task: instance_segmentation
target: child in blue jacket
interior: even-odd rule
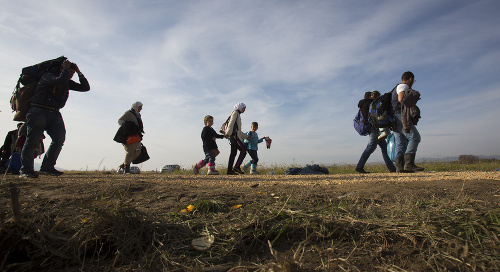
[[[258,135],[256,132],[258,129],[258,123],[256,122],[252,122],[251,127],[251,131],[247,132],[246,134],[250,136],[249,140],[245,139],[243,144],[247,145],[247,151],[250,156],[252,160],[251,160],[244,164],[244,171],[248,173],[249,172],[249,168],[251,168],[250,173],[251,174],[260,174],[257,170],[257,164],[259,160],[257,153],[258,147],[258,143],[262,143],[265,137],[259,139]]]

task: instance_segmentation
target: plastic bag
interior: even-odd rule
[[[390,133],[386,140],[387,142],[387,150],[388,156],[390,159],[390,160],[394,162],[395,160],[396,150],[396,145],[395,140],[394,133]]]

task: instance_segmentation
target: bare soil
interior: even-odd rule
[[[109,172],[68,172],[59,177],[41,176],[37,179],[23,179],[13,176],[4,176],[0,189],[0,217],[4,230],[12,216],[10,190],[13,186],[18,187],[22,218],[40,221],[41,216],[51,217],[53,225],[48,231],[58,231],[57,225],[74,226],[86,220],[90,215],[97,201],[120,199],[136,210],[155,218],[178,216],[178,220],[188,221],[193,218],[180,212],[188,206],[203,200],[219,200],[229,207],[241,205],[236,211],[231,211],[218,223],[210,222],[221,231],[225,223],[228,227],[233,217],[241,220],[241,213],[248,212],[256,207],[275,210],[282,213],[316,216],[322,207],[327,210],[329,205],[338,206],[341,200],[348,199],[357,204],[362,200],[373,206],[373,212],[391,213],[407,199],[415,203],[426,203],[437,202],[463,206],[449,207],[450,212],[463,210],[485,214],[489,208],[500,212],[500,171],[487,172],[445,172],[404,174],[388,173],[296,176],[276,175],[203,176],[151,173],[122,175]],[[369,241],[361,237],[356,238],[352,233],[344,233],[351,238],[341,245],[334,239],[323,238],[308,242],[308,246],[302,248],[301,257],[297,257],[300,246],[307,238],[302,232],[292,232],[283,240],[278,238],[272,247],[262,246],[258,254],[247,255],[240,249],[215,262],[206,261],[211,256],[204,256],[197,267],[180,265],[171,271],[340,271],[428,271],[432,270],[449,271],[497,271],[500,261],[498,256],[487,257],[488,261],[474,262],[466,258],[472,256],[476,247],[484,246],[484,242],[475,246],[468,244],[467,254],[457,249],[457,257],[449,258],[448,264],[433,264],[431,259],[419,259],[422,253],[415,245],[423,245],[430,242],[414,243],[392,241],[387,237],[378,241]],[[374,232],[383,227],[387,236],[398,228],[398,224],[388,226],[387,220],[375,221],[367,215],[353,218],[351,212],[339,220],[354,228],[358,234],[361,230]],[[500,248],[498,241],[500,233],[488,230],[492,237],[490,246]],[[280,261],[279,254],[292,260],[288,266]],[[0,239],[0,255],[8,251]],[[216,232],[215,244],[229,237],[218,237]],[[342,240],[342,233],[335,239]],[[462,203],[471,203],[465,208]],[[417,225],[423,222],[410,222]],[[142,271],[136,267],[133,271]],[[447,259],[441,256],[440,261]]]

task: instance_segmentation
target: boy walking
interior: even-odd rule
[[[257,153],[258,147],[258,143],[262,143],[263,141],[266,137],[260,138],[260,140],[256,131],[258,130],[258,123],[256,122],[252,122],[251,127],[251,131],[250,131],[245,134],[249,135],[249,140],[245,139],[244,142],[245,145],[248,145],[247,150],[247,151],[251,158],[251,160],[244,164],[244,171],[248,173],[249,172],[249,168],[251,168],[250,173],[251,174],[260,174],[257,170],[257,164],[259,160]]]
[[[215,157],[220,153],[217,146],[216,142],[216,138],[224,138],[224,135],[217,134],[215,130],[212,128],[213,122],[213,117],[207,114],[204,119],[205,126],[202,131],[201,136],[203,143],[203,148],[205,155],[205,159],[201,160],[193,166],[193,173],[198,174],[200,169],[206,165],[208,165],[208,169],[207,174],[210,175],[218,175],[219,173],[215,168]]]

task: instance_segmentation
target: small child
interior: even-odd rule
[[[214,121],[212,116],[208,115],[204,117],[204,122],[205,126],[202,131],[201,136],[203,143],[203,148],[205,155],[205,159],[201,160],[193,166],[193,173],[198,174],[200,169],[206,165],[208,165],[208,169],[207,174],[210,175],[218,175],[219,173],[215,168],[215,157],[220,153],[217,146],[216,142],[216,138],[224,138],[224,135],[217,134],[215,130],[212,127]]]
[[[256,170],[257,168],[257,164],[259,160],[257,154],[258,147],[258,143],[262,143],[263,141],[266,137],[261,138],[259,139],[258,135],[256,132],[258,129],[258,123],[256,122],[252,122],[251,127],[251,131],[247,132],[246,134],[250,136],[250,140],[244,140],[245,145],[248,145],[247,150],[248,154],[250,155],[252,160],[251,160],[244,164],[244,172],[248,172],[250,167],[251,167],[250,174],[258,174],[260,173]]]
[[[390,132],[389,128],[379,128],[379,133],[378,140],[382,140],[389,136]],[[373,91],[372,91],[370,99],[374,100],[380,97],[381,96],[379,91],[375,90]]]

